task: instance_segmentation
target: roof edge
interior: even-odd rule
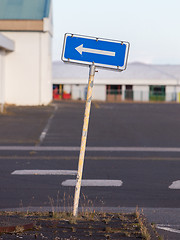
[[[43,20],[43,18],[48,18],[50,14],[51,2],[53,0],[21,0],[23,1],[15,0],[8,1],[6,0],[2,0],[3,2],[1,3],[0,14],[1,20]],[[13,3],[10,2],[12,1]]]
[[[0,20],[0,31],[43,31],[43,20]]]
[[[46,0],[46,3],[44,9],[44,18],[48,18],[50,13],[50,4],[51,0]]]

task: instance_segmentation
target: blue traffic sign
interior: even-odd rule
[[[126,69],[128,55],[129,49],[129,42],[110,40],[100,38],[84,36],[72,34],[66,33],[68,34],[65,34],[63,50],[62,55],[62,60],[65,62],[78,63],[83,64],[90,65],[94,62],[95,66],[116,69],[121,71]]]

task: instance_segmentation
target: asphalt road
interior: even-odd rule
[[[180,135],[178,130],[180,122],[180,105],[176,104],[97,104],[92,104],[89,128],[87,146],[107,146],[150,147],[180,147]],[[80,143],[84,111],[84,104],[78,103],[74,104],[70,104],[59,104],[49,128],[47,135],[42,144],[45,146],[79,146]]]
[[[88,179],[121,180],[124,184],[120,187],[82,187],[82,191],[88,202],[89,199],[94,207],[108,206],[115,207],[151,207],[155,208],[159,207],[164,208],[179,208],[179,190],[168,189],[172,182],[179,179],[179,173],[180,161],[143,160],[118,160],[118,158],[115,160],[97,160],[89,157],[85,164],[83,178]],[[33,174],[35,175],[11,175],[15,170],[34,169],[53,170],[57,169],[66,170],[77,170],[77,159],[72,160],[68,157],[64,156],[64,160],[56,156],[49,156],[49,160],[46,156],[36,158],[23,156],[25,157],[17,157],[10,159],[1,160],[1,166],[0,183],[1,189],[0,204],[0,208],[13,207],[18,207],[22,201],[23,206],[31,206],[31,200],[33,199],[33,206],[50,206],[49,198],[57,199],[57,195],[59,195],[59,199],[63,199],[65,193],[68,193],[69,196],[73,196],[74,192],[74,187],[62,186],[63,182],[68,179],[75,179],[75,176],[57,176],[59,175],[52,176]],[[71,203],[65,202],[66,206]]]
[[[122,186],[118,187],[82,187],[82,191],[80,204],[82,208],[86,207],[97,208],[101,210],[125,211],[132,210],[137,206],[143,208],[150,221],[158,223],[161,227],[168,226],[177,232],[163,231],[167,239],[179,239],[180,225],[180,189],[170,189],[169,186],[175,181],[180,180],[180,135],[178,130],[180,126],[180,105],[176,104],[113,104],[93,103],[92,105],[85,162],[83,175],[83,179],[122,180]],[[25,207],[26,209],[47,207],[71,207],[73,202],[74,187],[62,185],[63,181],[76,179],[74,175],[17,175],[11,174],[17,170],[29,170],[33,169],[46,170],[77,170],[78,159],[84,112],[84,103],[63,102],[44,108],[9,108],[10,114],[0,115],[0,188],[0,209]]]

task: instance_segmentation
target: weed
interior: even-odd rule
[[[23,202],[24,201],[20,200],[19,207],[22,208],[23,208]]]
[[[89,200],[87,196],[85,196],[82,192],[82,196],[81,203],[82,213],[85,214],[86,212],[91,213],[95,212],[95,211],[93,207],[94,205],[92,200]]]
[[[72,232],[76,232],[76,228],[74,227],[72,227],[71,230]]]
[[[106,227],[105,230],[106,233],[110,233],[114,232],[112,228],[110,227]]]
[[[126,231],[125,230],[124,235],[127,237],[131,237],[131,233]]]
[[[151,238],[149,233],[145,225],[144,224],[144,220],[143,222],[142,216],[138,210],[137,208],[135,214],[136,214],[136,218],[137,218],[140,228],[140,229],[143,239],[148,240],[152,239]]]
[[[22,233],[24,231],[24,227],[22,226],[16,226],[15,231],[17,233]]]
[[[163,240],[163,238],[164,237],[160,236],[159,235],[157,232],[156,228],[156,224],[155,223],[151,223],[151,226],[155,234],[158,238],[158,240]]]
[[[41,225],[36,225],[35,223],[34,228],[35,229],[38,231],[43,228],[42,227]]]
[[[158,240],[163,240],[163,237],[162,236],[158,236]]]
[[[107,240],[110,239],[110,235],[108,234],[103,235],[105,236]]]
[[[92,236],[93,234],[94,233],[90,230],[91,231],[88,231],[89,236]]]

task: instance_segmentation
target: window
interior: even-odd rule
[[[151,85],[150,88],[150,95],[149,99],[152,101],[164,101],[165,99],[165,86],[155,86]]]
[[[121,94],[122,86],[120,85],[107,85],[106,88],[107,92],[106,90],[107,94],[117,94],[115,95],[120,94]]]
[[[125,95],[125,99],[128,100],[133,100],[133,86],[131,85],[126,85]]]

